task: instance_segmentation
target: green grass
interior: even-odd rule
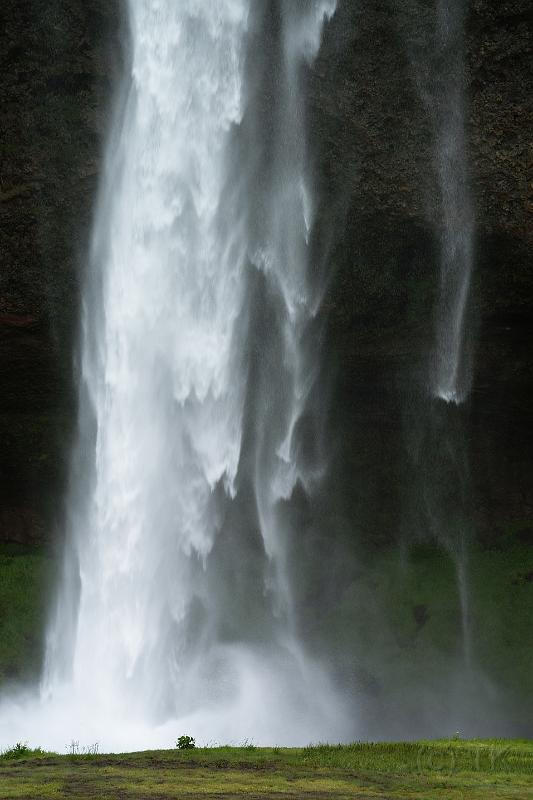
[[[8,748],[0,753],[0,759],[6,761],[12,761],[20,759],[25,759],[33,757],[37,757],[47,754],[40,747],[32,748],[25,742],[17,742],[16,744]]]
[[[343,746],[319,745],[296,749],[240,747],[215,747],[206,749],[157,751],[117,755],[59,755],[41,754],[11,759],[7,753],[0,760],[0,796],[4,800],[23,800],[70,797],[106,800],[170,800],[176,798],[200,797],[205,800],[248,796],[252,798],[328,798],[362,800],[512,800],[533,799],[533,743],[524,741],[476,741],[444,740],[428,742],[388,744],[359,743]]]
[[[434,545],[416,545],[402,559],[396,546],[375,551],[353,563],[354,580],[339,590],[335,605],[316,608],[305,623],[308,635],[322,653],[326,648],[355,673],[359,686],[369,683],[378,688],[384,705],[392,708],[400,691],[405,706],[408,700],[415,712],[420,706],[420,685],[436,696],[444,695],[461,653],[461,620],[455,568],[448,554]],[[493,547],[482,548],[474,544],[469,555],[469,576],[473,657],[476,668],[496,687],[507,705],[512,704],[527,721],[529,709],[523,699],[533,697],[533,638],[529,615],[533,600],[533,559],[530,545],[522,535],[527,528],[527,519],[499,532]],[[54,565],[46,548],[0,543],[0,685],[29,678],[39,673],[50,576]],[[314,594],[311,579],[306,592]]]
[[[451,719],[462,718],[460,706],[451,710],[448,701],[453,676],[459,674],[464,682],[461,615],[456,568],[449,554],[436,544],[414,544],[401,558],[398,547],[384,547],[361,556],[359,564],[353,566],[354,580],[338,589],[334,614],[330,608],[314,608],[309,627],[320,649],[326,644],[336,663],[342,663],[346,674],[353,674],[356,686],[366,688],[376,696],[392,722],[402,713],[406,719],[419,715],[423,703],[434,703],[430,708],[433,718],[442,719],[449,710]],[[533,556],[531,546],[520,538],[520,532],[509,531],[496,537],[497,547],[488,548],[473,544],[468,561],[472,661],[475,676],[472,682],[472,708],[477,707],[480,713],[513,721],[509,729],[527,730],[531,715],[533,692],[533,631],[531,625],[531,609],[533,605]],[[451,722],[445,733],[452,734],[460,724]],[[479,729],[474,719],[469,730]],[[397,728],[390,735],[398,735]]]
[[[0,683],[30,678],[39,672],[42,655],[42,639],[45,623],[46,605],[45,600],[50,571],[50,559],[43,547],[0,543]]]

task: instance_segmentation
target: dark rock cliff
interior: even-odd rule
[[[321,555],[324,574],[335,576],[333,596],[324,586],[324,629],[337,620],[330,647],[342,682],[369,697],[367,729],[402,736],[411,724],[434,735],[429,718],[443,720],[454,705],[463,709],[466,729],[531,734],[531,675],[533,642],[527,621],[532,599],[533,489],[533,275],[531,255],[533,240],[533,23],[529,1],[473,0],[467,7],[465,42],[466,137],[475,223],[475,260],[467,332],[474,356],[473,390],[461,408],[430,399],[427,387],[439,277],[440,214],[431,118],[419,88],[419,72],[426,67],[435,24],[435,3],[418,0],[376,0],[367,4],[342,0],[326,31],[320,58],[310,78],[310,122],[314,140],[321,200],[317,237],[328,243],[327,267],[331,283],[326,297],[323,384],[333,386],[330,418],[331,466],[328,493],[336,514],[325,529],[336,532],[336,555],[326,540]],[[456,668],[452,654],[459,651],[460,614],[472,640],[476,679],[469,689],[462,670],[463,697],[452,698],[444,687]],[[462,579],[467,592],[460,601]]]
[[[395,523],[380,519],[378,497],[390,498],[383,512],[399,509],[401,480],[394,481],[394,462],[400,473],[407,415],[417,413],[408,396],[422,387],[431,339],[438,278],[438,190],[433,157],[431,120],[417,89],[418,60],[431,40],[435,17],[434,2],[381,0],[363,4],[344,1],[327,29],[320,60],[311,81],[311,118],[319,160],[323,202],[321,220],[335,230],[330,269],[336,271],[329,298],[329,356],[337,362],[337,386],[347,412],[340,423],[355,437],[347,440],[345,459],[355,458],[354,471],[373,486],[365,493],[369,522],[378,537]],[[533,333],[531,248],[533,243],[533,102],[533,28],[529,0],[500,3],[487,0],[471,1],[466,21],[466,120],[471,189],[476,221],[475,263],[468,334],[474,347],[474,387],[463,415],[474,489],[473,513],[480,536],[492,537],[497,526],[519,521],[533,527],[533,352],[530,345]]]
[[[103,136],[108,126],[108,113],[120,52],[118,4],[97,0],[68,0],[6,0],[0,7],[1,118],[0,265],[0,539],[23,541],[49,536],[60,503],[74,415],[73,364],[73,336],[77,326],[80,279],[98,176]]]

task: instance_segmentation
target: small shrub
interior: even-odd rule
[[[14,746],[1,752],[0,757],[7,760],[24,758],[34,756],[42,755],[44,751],[40,747],[34,748],[30,748],[27,742],[17,742]]]
[[[244,749],[248,751],[255,751],[257,748],[254,744],[252,740],[245,739],[241,746]]]
[[[181,750],[187,749],[191,749],[196,747],[195,740],[193,737],[187,735],[183,735],[178,738],[176,743],[176,747]]]

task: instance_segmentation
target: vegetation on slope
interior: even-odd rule
[[[42,655],[42,640],[44,628],[46,608],[45,598],[50,569],[50,559],[42,547],[9,543],[0,543],[0,683],[31,678],[39,671]]]
[[[9,752],[0,762],[0,796],[7,800],[69,796],[126,800],[131,797],[137,800],[183,798],[199,796],[205,799],[249,796],[258,799],[271,797],[381,799],[462,800],[466,795],[471,800],[524,800],[533,796],[533,743],[521,741],[464,741],[452,740],[398,744],[355,744],[344,746],[317,745],[301,749],[257,748],[253,746],[148,752],[117,755],[56,755],[44,754],[15,758]]]
[[[447,554],[437,548],[419,544],[401,561],[395,548],[385,548],[360,561],[362,567],[356,581],[337,591],[334,607],[320,608],[306,624],[320,642],[325,642],[338,665],[344,657],[357,673],[359,689],[370,682],[382,701],[391,708],[400,684],[403,694],[410,693],[416,708],[421,683],[432,687],[436,693],[449,682],[448,676],[461,645],[460,611],[454,566]],[[487,675],[509,700],[518,706],[524,702],[523,691],[532,692],[530,611],[533,601],[533,563],[528,542],[522,542],[520,531],[502,534],[492,549],[473,549],[470,555],[469,570],[472,609],[473,659],[478,670]],[[0,543],[0,685],[33,677],[40,669],[45,622],[47,589],[53,564],[47,549],[38,546]],[[386,615],[391,596],[393,613]],[[405,731],[393,730],[390,735],[405,735]],[[357,612],[362,606],[367,610],[363,616]],[[312,582],[313,572],[310,564],[308,572]]]

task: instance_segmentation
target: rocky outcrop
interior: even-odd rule
[[[0,510],[0,541],[13,542],[21,544],[28,544],[35,540],[39,541],[45,533],[42,521],[32,509],[7,507]]]

